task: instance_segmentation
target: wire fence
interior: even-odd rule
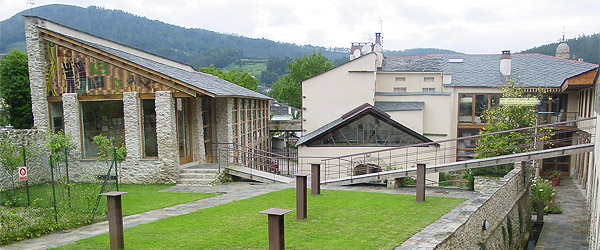
[[[101,221],[106,220],[106,199],[98,194],[110,191],[118,191],[116,164],[115,160],[108,161],[109,167],[107,174],[100,178],[93,176],[78,178],[77,182],[72,181],[69,171],[73,161],[67,149],[60,153],[48,155],[35,155],[27,153],[27,150],[23,146],[20,156],[21,165],[15,170],[2,169],[1,178],[5,183],[0,191],[0,228],[4,237],[19,230],[24,227],[24,222],[30,219],[30,223],[51,224],[50,228],[70,228]],[[21,211],[18,213],[6,212],[6,210]],[[37,218],[22,218],[23,216],[35,217]]]

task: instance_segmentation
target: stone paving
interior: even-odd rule
[[[222,193],[222,195],[199,200],[129,216],[123,217],[124,229],[170,217],[186,214],[197,210],[211,207],[237,200],[245,199],[271,192],[287,188],[296,187],[292,184],[270,184],[244,183],[236,182],[215,186],[175,186],[162,190],[165,192],[187,192],[210,193]],[[81,239],[87,238],[106,233],[108,233],[108,221],[98,223],[78,228],[58,232],[37,238],[22,241],[11,245],[0,247],[0,249],[12,250],[15,249],[45,249],[52,248],[68,244]]]
[[[588,212],[585,199],[581,191],[570,177],[563,176],[560,186],[556,187],[556,193],[557,199],[564,214],[549,214],[544,216],[544,225],[535,249],[545,250],[558,249],[589,249],[588,237],[589,227]]]

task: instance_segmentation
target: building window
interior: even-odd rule
[[[434,77],[424,77],[424,82],[434,82]]]
[[[406,78],[404,77],[395,77],[395,82],[405,82],[406,80]]]
[[[142,102],[142,111],[143,129],[143,139],[144,157],[158,157],[157,143],[156,124],[155,99],[143,99]]]
[[[83,151],[83,157],[88,158],[98,157],[98,150],[96,144],[93,143],[93,138],[99,135],[103,135],[112,140],[115,146],[120,146],[124,144],[123,106],[123,102],[119,100],[120,101],[93,101],[81,102],[81,112],[83,135],[82,141]]]
[[[491,107],[494,107],[498,105],[501,94],[461,94],[459,101],[459,123],[477,123],[479,124],[487,122],[483,118],[484,111]]]
[[[422,88],[422,92],[435,92],[435,88]]]
[[[53,132],[63,131],[64,127],[63,108],[62,102],[51,102],[49,103],[50,109],[51,127]]]
[[[407,92],[407,87],[394,87],[393,90],[393,92]]]

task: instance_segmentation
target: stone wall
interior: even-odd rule
[[[32,109],[34,121],[34,126],[39,129],[44,129],[49,127],[49,120],[47,116],[48,110],[46,97],[47,93],[45,82],[46,77],[45,72],[45,51],[42,40],[36,26],[45,27],[44,21],[37,18],[25,18],[26,44],[28,56],[28,65],[32,104]]]
[[[8,142],[18,147],[25,146],[28,151],[26,159],[27,162],[28,178],[29,185],[33,185],[45,183],[50,181],[50,169],[48,163],[48,157],[49,153],[45,147],[45,132],[41,130],[33,129],[20,130],[12,129],[2,129],[0,132],[0,137],[7,137]],[[24,182],[18,182],[18,175],[17,171],[6,172],[3,167],[0,170],[0,189],[11,188],[14,180],[17,185],[24,185]]]
[[[529,196],[530,170],[517,166],[512,171],[498,181],[495,185],[484,190],[479,194],[467,200],[409,239],[396,249],[521,249],[527,238],[531,227],[530,219],[531,215],[530,194]],[[483,229],[484,221],[487,221],[487,229]]]

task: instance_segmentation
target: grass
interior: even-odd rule
[[[233,63],[225,67],[224,70],[228,71],[232,70],[236,70],[242,72],[246,72],[255,76],[258,77],[267,67],[266,65],[267,59],[240,59],[240,63],[239,64]]]
[[[163,208],[179,204],[211,197],[218,195],[219,194],[205,193],[190,193],[168,192],[157,192],[160,190],[172,186],[168,184],[136,185],[134,184],[122,184],[119,191],[130,192],[122,196],[123,215],[125,216],[139,213],[156,209]]]
[[[13,242],[29,238],[33,238],[59,230],[77,227],[90,223],[91,213],[96,203],[97,197],[101,184],[97,183],[71,183],[70,188],[71,195],[69,199],[67,188],[63,185],[55,186],[57,201],[57,223],[55,219],[52,191],[52,185],[36,185],[30,187],[31,201],[31,207],[26,207],[27,202],[25,191],[20,189],[16,190],[17,194],[12,190],[0,192],[1,203],[11,205],[7,207],[0,206],[0,244],[9,244]],[[124,216],[130,215],[214,196],[219,194],[156,192],[172,185],[143,185],[125,184],[120,186],[120,191],[130,192],[122,196],[123,212]],[[102,198],[93,222],[106,220],[106,198]]]
[[[414,195],[405,195],[344,191],[322,190],[321,196],[308,196],[308,218],[303,221],[297,221],[295,211],[285,215],[286,245],[287,249],[392,249],[431,223],[463,201],[463,199],[428,197],[425,203],[416,203]],[[268,249],[267,216],[257,212],[273,207],[295,210],[295,189],[286,189],[197,211],[189,214],[169,218],[131,228],[125,230],[125,247],[130,249]],[[72,243],[57,249],[108,249],[109,245],[108,233]]]

